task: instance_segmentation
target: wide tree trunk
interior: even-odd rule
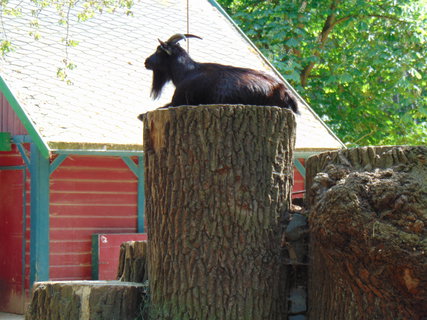
[[[309,319],[424,319],[427,315],[427,247],[425,226],[427,222],[427,147],[365,147],[325,153],[310,158],[306,161],[308,200],[310,215],[309,220],[311,235],[310,247],[311,262],[309,274]]]
[[[149,278],[151,301],[151,312],[154,319],[219,319],[223,320],[252,319],[284,319],[286,304],[283,296],[285,285],[280,258],[280,232],[279,215],[289,209],[292,180],[292,160],[295,137],[295,118],[290,111],[274,107],[240,106],[202,106],[198,107],[179,107],[148,112],[144,120],[146,218],[147,216]]]

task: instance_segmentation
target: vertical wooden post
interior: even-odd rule
[[[154,319],[219,319],[223,320],[252,319],[282,319],[286,314],[286,303],[283,294],[285,287],[280,259],[280,231],[279,218],[282,213],[289,209],[293,177],[292,162],[295,139],[295,118],[290,111],[274,107],[244,106],[201,106],[197,107],[181,107],[157,110],[147,114],[144,121],[146,215],[149,241],[148,250],[150,293],[152,301],[152,315]]]
[[[31,181],[31,220],[30,243],[30,285],[32,286],[35,281],[45,281],[49,279],[49,191],[49,159],[42,156],[36,145],[32,142],[31,147],[31,163],[30,167]]]

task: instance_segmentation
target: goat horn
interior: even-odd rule
[[[201,37],[191,34],[179,34],[179,33],[170,37],[166,42],[169,44],[175,44],[179,41],[188,38],[195,38],[202,39]]]
[[[197,38],[201,40],[202,40],[202,38],[196,35],[190,34],[184,34],[186,38]]]

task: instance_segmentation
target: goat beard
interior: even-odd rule
[[[161,70],[154,70],[153,73],[151,96],[154,99],[158,99],[160,96],[163,88],[166,83],[171,80],[167,73]]]

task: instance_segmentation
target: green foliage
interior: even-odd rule
[[[68,74],[67,71],[75,69],[78,66],[66,58],[64,59],[63,60],[63,66],[57,68],[57,78],[58,78],[63,81],[65,81],[68,85],[72,85],[74,83],[68,78]]]
[[[427,6],[425,0],[378,1],[344,0],[291,0],[287,1],[219,0],[244,31],[341,139],[349,145],[392,144],[427,144]]]

